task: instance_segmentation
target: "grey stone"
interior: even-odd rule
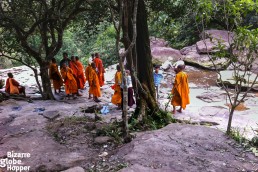
[[[41,114],[46,118],[50,120],[53,120],[57,118],[58,116],[59,118],[60,113],[59,115],[59,111],[48,111]]]
[[[85,170],[81,167],[77,166],[77,167],[70,168],[66,170],[60,172],[85,172]]]

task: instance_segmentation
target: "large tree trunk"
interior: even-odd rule
[[[133,81],[134,85],[134,89],[138,93],[137,98],[137,107],[135,115],[132,117],[141,119],[146,117],[147,114],[151,114],[154,116],[156,111],[159,111],[159,108],[156,102],[155,94],[155,90],[153,78],[153,73],[152,58],[151,54],[150,45],[149,35],[147,21],[147,13],[145,4],[144,0],[139,0],[138,4],[137,19],[137,30],[136,51],[134,48],[135,53],[129,54],[127,57],[128,67],[132,70],[135,68],[135,71],[132,71],[132,73],[136,72],[136,77],[132,76]],[[132,40],[133,30],[132,26],[132,22],[133,2],[128,1],[129,5],[129,14],[128,25],[126,26],[126,22],[123,22],[123,31],[130,32],[128,33],[130,40]],[[127,49],[129,43],[124,35],[123,39],[125,48]],[[126,31],[126,27],[130,28]]]
[[[43,99],[47,100],[49,99],[53,100],[55,99],[52,92],[50,79],[49,78],[48,72],[49,62],[47,61],[42,61],[44,62],[40,63],[40,72],[42,83],[43,90],[42,95]]]

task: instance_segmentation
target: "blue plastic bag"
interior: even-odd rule
[[[103,106],[102,110],[101,108],[101,113],[105,115],[108,113],[109,113],[109,107],[107,106]]]

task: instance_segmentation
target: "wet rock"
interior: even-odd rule
[[[66,170],[60,172],[85,172],[85,170],[81,167],[77,166],[77,167],[70,168]]]
[[[96,144],[101,144],[99,145],[106,144],[108,142],[113,141],[113,138],[112,137],[104,136],[98,136],[100,137],[96,137],[94,140],[95,145]]]

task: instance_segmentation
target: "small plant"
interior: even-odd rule
[[[244,136],[245,130],[244,128],[244,132],[243,130],[241,133],[240,128],[233,128],[233,126],[230,133],[230,137],[239,143],[242,144],[247,142],[247,140]]]

